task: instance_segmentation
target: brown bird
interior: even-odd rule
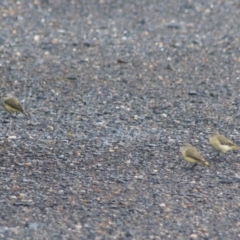
[[[7,96],[2,98],[2,104],[5,110],[11,114],[11,113],[15,113],[20,112],[24,114],[27,118],[29,118],[28,114],[24,111],[17,98],[11,95],[7,95]]]
[[[194,147],[190,144],[186,144],[180,148],[181,153],[183,157],[188,163],[196,165],[197,164],[202,164],[207,166],[211,166],[210,165],[201,155],[195,147]]]
[[[237,150],[238,148],[238,146],[229,139],[225,137],[225,136],[218,133],[219,132],[215,132],[209,136],[209,141],[212,148],[218,152],[219,152],[215,157],[215,158],[221,153],[225,153],[232,150]]]

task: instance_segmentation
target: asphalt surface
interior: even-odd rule
[[[72,1],[56,0],[13,1],[2,0],[0,4],[0,51],[1,95],[12,91],[32,118],[29,122],[21,113],[15,118],[7,117],[7,113],[1,108],[0,159],[0,239],[144,239],[240,239],[240,154],[235,151],[212,160],[215,155],[208,143],[209,131],[218,130],[240,145],[239,109],[240,61],[239,1],[149,0],[86,0]],[[185,142],[189,142],[198,148],[211,165],[210,169],[200,165],[192,169],[183,161],[178,148]]]

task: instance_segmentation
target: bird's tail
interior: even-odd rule
[[[235,145],[230,147],[233,149],[231,150],[239,150],[239,146]]]

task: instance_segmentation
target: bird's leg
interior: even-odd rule
[[[189,169],[193,170],[197,165],[198,164],[193,164],[193,166]]]
[[[195,168],[197,164],[196,163],[192,165],[189,164],[185,167],[183,168],[188,171],[189,171],[194,169]]]
[[[9,135],[11,135],[12,124],[13,120],[12,122],[12,118],[11,116],[9,125],[9,129],[8,132],[9,130]]]
[[[220,154],[219,152],[212,160],[215,160]]]

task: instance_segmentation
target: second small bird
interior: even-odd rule
[[[221,153],[225,153],[232,150],[237,150],[238,148],[238,146],[231,141],[231,140],[227,138],[223,135],[219,134],[218,132],[214,132],[211,136],[210,134],[209,140],[210,144],[214,150],[215,150],[220,153],[217,156]]]

